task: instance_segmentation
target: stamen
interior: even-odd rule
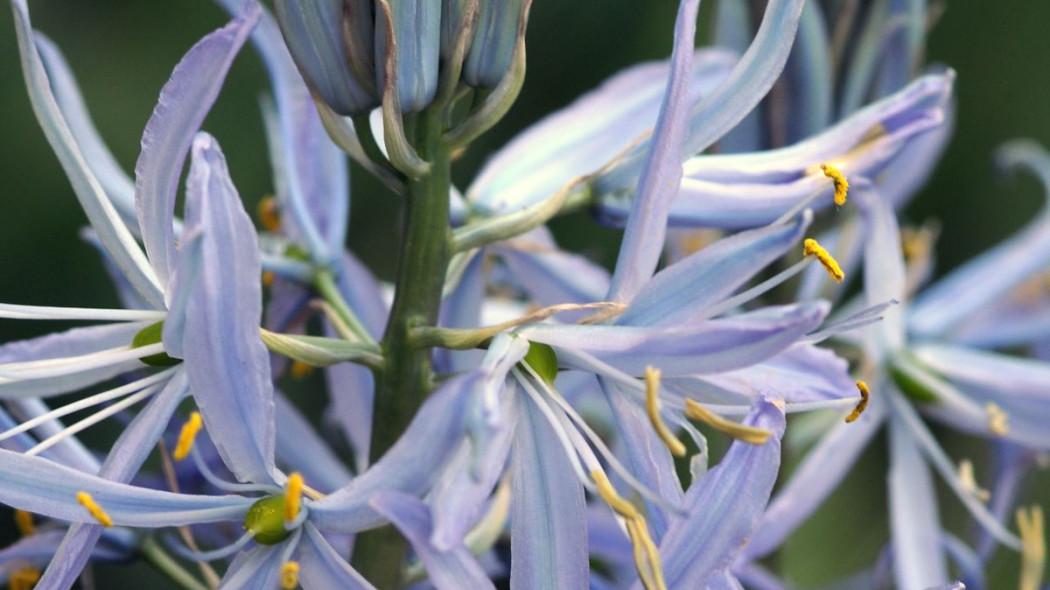
[[[8,580],[8,586],[10,590],[32,590],[40,580],[41,576],[40,570],[32,567],[25,567],[11,574]]]
[[[646,409],[648,417],[654,430],[673,455],[683,457],[686,453],[686,448],[662,420],[659,411],[659,401],[657,396],[660,379],[660,371],[652,367],[646,367],[645,375],[646,383]]]
[[[271,271],[264,271],[261,276],[261,281],[262,285],[268,287],[272,287],[276,279],[275,274]]]
[[[292,363],[290,370],[292,376],[297,379],[301,379],[310,375],[314,370],[314,366],[298,360]]]
[[[803,256],[814,255],[825,268],[832,278],[837,282],[841,282],[845,277],[844,273],[840,266],[833,256],[829,253],[815,240],[811,238],[804,239]]]
[[[686,416],[704,423],[729,436],[749,444],[758,445],[764,444],[772,434],[771,430],[749,426],[728,420],[714,413],[699,403],[686,397]]]
[[[841,206],[845,204],[847,199],[849,184],[847,179],[840,170],[829,164],[821,164],[820,167],[826,177],[832,179],[834,186],[834,200],[836,205]]]
[[[284,499],[284,514],[286,523],[294,521],[299,514],[301,504],[301,500],[304,484],[302,476],[297,472],[293,472],[288,478]]]
[[[270,195],[260,200],[257,210],[258,217],[266,230],[272,232],[277,232],[281,227],[281,222],[277,202],[275,198]]]
[[[852,411],[845,419],[845,423],[851,423],[858,419],[867,407],[869,402],[870,392],[868,385],[862,380],[856,381],[856,385],[861,394],[861,400]]]
[[[35,530],[35,526],[33,521],[32,514],[26,511],[16,509],[14,512],[14,519],[17,528],[22,536],[30,536],[34,534]]]
[[[591,476],[595,483],[599,494],[615,513],[624,518],[628,534],[632,544],[635,564],[640,578],[646,590],[666,590],[659,553],[648,532],[646,521],[633,505],[618,495],[605,474],[599,469],[591,471]]]
[[[992,402],[988,402],[985,407],[988,417],[988,428],[994,434],[998,436],[1005,436],[1009,431],[1009,415],[999,406]]]
[[[198,433],[202,428],[202,419],[200,413],[195,411],[191,415],[180,431],[173,457],[176,461],[180,461],[186,458],[189,454],[194,444],[195,438]]]
[[[967,459],[960,462],[958,471],[958,475],[962,486],[980,501],[987,502],[990,498],[990,492],[978,486],[975,476],[972,462]]]
[[[1038,590],[1042,577],[1046,556],[1046,551],[1043,512],[1041,506],[1033,505],[1027,511],[1022,508],[1018,509],[1016,514],[1017,522],[1022,541],[1021,557],[1022,561],[1020,580],[1019,586],[1020,590]]]
[[[294,561],[287,561],[282,567],[280,573],[281,587],[285,590],[293,590],[298,584],[298,580],[300,565]]]
[[[91,494],[85,491],[79,491],[76,496],[78,503],[85,507],[96,520],[105,527],[110,527],[114,524],[111,518],[100,505],[96,503]]]

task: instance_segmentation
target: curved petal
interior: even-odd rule
[[[544,226],[506,243],[495,246],[496,251],[520,285],[538,305],[544,306],[566,303],[585,303],[603,300],[608,291],[610,276],[606,269],[583,256],[567,252],[559,248],[549,230]]]
[[[213,138],[202,132],[194,142],[191,168],[187,184],[186,233],[202,233],[202,262],[197,283],[188,299],[184,338],[185,363],[190,376],[191,392],[200,408],[208,432],[227,465],[239,480],[262,484],[273,482],[275,441],[273,387],[270,378],[269,356],[258,333],[262,310],[259,253],[254,228],[229,177],[224,158]]]
[[[350,472],[343,463],[333,452],[328,445],[314,430],[312,426],[293,404],[283,394],[275,393],[276,417],[276,454],[279,461],[291,471],[299,471],[310,486],[324,493],[330,492],[344,485],[352,479]]]
[[[166,286],[175,264],[174,211],[177,186],[190,144],[217,96],[230,66],[260,16],[258,4],[248,3],[244,12],[225,27],[210,34],[194,45],[175,68],[171,77],[162,90],[156,106],[146,126],[142,140],[142,150],[135,167],[136,184],[135,191],[136,210],[145,250],[161,284]]]
[[[422,561],[427,572],[428,581],[438,590],[459,590],[463,588],[479,589],[496,588],[478,563],[462,544],[446,550],[435,549],[429,544],[430,537],[433,532],[432,518],[427,506],[413,496],[396,492],[378,494],[371,501],[371,505],[394,524],[408,540],[416,554]]]
[[[259,545],[238,555],[225,574],[219,586],[220,590],[256,590],[276,588],[281,587],[279,581],[282,567],[290,558],[298,543],[301,533],[301,529],[297,529],[290,538],[277,545]]]
[[[373,586],[347,563],[332,547],[312,523],[307,522],[304,526],[304,533],[299,546],[300,556],[300,582],[305,590],[328,590],[336,588],[347,590],[374,590]]]
[[[809,344],[796,344],[766,361],[731,372],[705,376],[704,380],[729,391],[736,392],[753,399],[766,392],[781,398],[789,404],[854,397],[858,393],[850,376],[848,362],[826,349]]]

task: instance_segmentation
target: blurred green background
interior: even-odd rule
[[[1050,146],[1050,38],[1046,34],[1050,3],[1022,0],[952,1],[929,38],[929,60],[949,64],[957,70],[958,120],[954,140],[930,183],[906,214],[915,222],[935,216],[944,224],[937,250],[942,272],[992,244],[1023,223],[1041,206],[1043,195],[1030,177],[999,182],[992,176],[991,153],[1002,141],[1027,136]],[[10,11],[0,9],[0,111],[4,114],[0,139],[0,302],[108,307],[116,302],[94,251],[75,237],[85,222],[61,170],[31,112],[22,80]],[[131,171],[137,156],[141,131],[174,64],[199,37],[226,22],[226,15],[207,0],[168,2],[119,0],[30,0],[35,25],[58,43],[73,67],[96,123],[118,159]],[[473,146],[454,171],[459,185],[465,186],[488,154],[534,120],[568,102],[621,68],[640,61],[667,57],[676,4],[668,0],[535,0],[529,31],[529,71],[524,91],[510,114],[495,130]],[[796,581],[812,584],[826,582],[830,573],[855,570],[869,561],[885,540],[884,457],[876,450],[864,459],[872,467],[859,470],[829,504],[834,507],[797,534],[786,552]],[[257,106],[265,81],[258,61],[249,50],[238,59],[205,129],[217,137],[226,152],[234,179],[247,202],[252,202],[273,190]],[[351,245],[383,278],[391,278],[397,224],[395,199],[361,174],[354,175]],[[613,258],[618,232],[597,228],[581,231],[579,218],[557,223],[564,245],[607,261]],[[0,321],[0,342],[43,333],[49,325]],[[997,561],[992,588],[1010,588],[1017,557],[1007,554]],[[947,500],[944,519],[963,518],[954,500]],[[130,582],[99,587],[138,587],[140,582]],[[979,456],[983,449],[971,445],[968,452]]]

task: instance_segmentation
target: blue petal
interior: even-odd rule
[[[677,192],[682,176],[681,154],[686,137],[685,121],[689,104],[689,83],[696,30],[696,21],[700,0],[684,0],[680,5],[676,20],[674,45],[671,61],[671,69],[664,97],[637,186],[610,286],[608,301],[631,302],[656,270],[664,245],[668,209]]]
[[[816,134],[824,129],[831,122],[833,90],[833,67],[831,61],[828,33],[820,3],[807,2],[803,9],[798,30],[797,38],[785,67],[784,81],[787,87],[789,110],[785,117],[786,127],[784,135],[785,143],[791,144]]]
[[[480,4],[475,32],[463,67],[462,78],[472,86],[492,88],[498,85],[508,70],[517,40],[523,0],[505,0],[500,2],[486,2]]]
[[[312,426],[291,402],[285,396],[278,393],[275,397],[276,407],[276,446],[277,458],[292,471],[299,471],[310,486],[324,493],[330,492],[344,485],[351,480],[351,475],[342,462],[333,452],[325,441],[314,430]]]
[[[290,538],[278,545],[272,546],[260,545],[238,555],[224,575],[220,585],[220,590],[257,590],[278,588],[282,566],[289,561],[302,533],[301,529],[297,529]]]
[[[756,528],[770,495],[780,463],[780,440],[785,424],[783,410],[774,402],[762,401],[744,423],[771,430],[776,434],[763,445],[750,445],[736,440],[719,464],[687,491],[685,500],[689,515],[674,521],[659,546],[668,588],[702,588],[722,569],[729,566],[744,547]]]
[[[415,112],[421,110],[431,102],[437,89],[441,26],[441,8],[439,3],[413,0],[390,0],[392,27],[397,54],[395,69],[399,101],[402,112]],[[384,21],[383,11],[377,11],[376,37],[375,42],[377,62],[383,63],[386,58],[388,42],[387,24],[379,21]],[[379,66],[377,73],[379,87],[383,88],[387,82],[385,68]]]
[[[142,137],[142,150],[135,167],[136,184],[135,195],[137,215],[146,252],[161,284],[166,286],[175,264],[174,210],[177,186],[190,144],[216,98],[231,64],[260,16],[257,4],[247,4],[244,12],[225,27],[210,34],[194,45],[175,68],[171,77],[164,87]]]
[[[255,231],[231,182],[224,158],[213,138],[201,133],[194,142],[191,168],[187,183],[186,232],[202,232],[202,266],[197,284],[188,302],[184,341],[186,367],[190,377],[191,391],[200,409],[208,432],[227,465],[239,480],[262,484],[273,482],[273,458],[275,441],[273,387],[270,378],[269,358],[258,332],[261,319],[261,270]]]
[[[640,136],[650,131],[656,121],[669,70],[669,63],[665,61],[634,66],[611,77],[596,89],[584,95],[567,107],[546,117],[518,136],[489,160],[468,190],[467,197],[473,213],[484,216],[505,214],[539,202],[552,195],[573,178],[596,171],[614,158]],[[705,49],[695,52],[689,85],[691,102],[708,93],[724,80],[736,59],[731,52],[715,49]]]
[[[329,403],[325,411],[325,423],[338,427],[352,447],[356,471],[360,473],[368,468],[373,416],[374,377],[369,368],[350,363],[341,363],[325,368],[325,374]],[[336,332],[326,322],[325,326],[326,336],[337,337]]]
[[[616,324],[627,326],[662,326],[679,325],[700,316],[708,308],[728,297],[773,261],[782,256],[791,248],[798,246],[809,225],[810,217],[803,216],[790,223],[743,232],[721,240],[656,274],[638,293],[627,310],[616,319]]]
[[[655,328],[626,326],[540,324],[521,329],[519,333],[531,341],[542,342],[569,353],[576,351],[586,353],[631,375],[641,376],[648,365],[658,367],[667,376],[723,372],[745,367],[769,358],[797,341],[800,337],[816,328],[827,313],[827,304],[823,302],[809,302],[788,306],[766,309],[691,325]],[[568,357],[559,358],[568,364]]]
[[[75,499],[78,492],[86,490],[118,525],[137,527],[161,527],[229,520],[241,520],[252,500],[236,496],[202,496],[165,492],[121,484],[60,465],[45,459],[0,450],[0,502],[19,509],[67,521],[97,524],[97,520]]]
[[[588,548],[583,487],[575,475],[565,451],[549,424],[524,396],[519,396],[521,421],[515,435],[512,482],[511,590],[530,590],[538,588],[588,588]]]
[[[899,230],[893,204],[875,190],[861,187],[854,191],[855,199],[859,204],[865,224],[866,234],[864,257],[864,289],[869,306],[894,300],[900,303],[885,310],[880,321],[872,330],[880,344],[880,350],[893,351],[903,346],[905,341],[904,318],[906,303],[905,270]]]
[[[826,349],[809,344],[797,344],[768,360],[736,371],[705,376],[703,380],[752,399],[761,392],[772,392],[789,404],[855,397],[857,393],[854,382],[850,377],[848,362]]]
[[[891,526],[894,547],[895,577],[898,588],[925,588],[946,582],[948,578],[943,549],[940,542],[940,529],[936,496],[932,478],[922,452],[905,424],[893,418],[890,422],[890,470],[889,475]]]
[[[545,306],[563,303],[585,303],[603,300],[609,289],[609,272],[603,267],[582,256],[560,249],[547,228],[541,227],[508,243],[496,246],[496,251],[513,274],[520,285],[538,305]],[[573,321],[572,315],[564,315],[567,321]]]
[[[459,590],[465,588],[478,589],[495,588],[482,568],[462,544],[448,550],[438,550],[430,546],[429,540],[433,530],[431,515],[426,505],[413,496],[396,492],[391,492],[378,495],[371,500],[372,506],[395,525],[408,540],[416,554],[423,562],[429,580],[437,590]]]
[[[318,530],[309,521],[304,527],[305,531],[299,546],[300,556],[300,582],[305,590],[328,590],[336,588],[347,590],[374,590],[373,586],[350,566],[331,546]]]
[[[0,346],[0,364],[75,357],[130,345],[135,335],[150,322],[135,322],[78,328],[26,340],[8,343]],[[58,377],[0,382],[0,398],[6,399],[36,396],[46,397],[78,390],[109,379],[128,371],[145,366],[136,359],[126,362],[92,369]]]
[[[446,327],[473,329],[481,324],[481,310],[484,299],[485,283],[483,273],[485,257],[480,251],[468,262],[452,292],[444,297],[441,307],[439,325]],[[484,354],[481,350],[456,351],[438,348],[434,351],[435,369],[436,373],[455,373],[470,370],[477,366]]]
[[[15,13],[15,25],[23,72],[29,88],[29,95],[35,114],[70,181],[80,203],[106,250],[138,292],[156,309],[163,309],[164,300],[161,283],[132,235],[107,197],[105,190],[96,177],[69,127],[53,94],[45,68],[35,46],[35,38],[29,16],[26,0],[12,0],[12,7]]]

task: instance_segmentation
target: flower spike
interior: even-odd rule
[[[844,273],[836,259],[815,240],[811,238],[807,238],[804,242],[803,256],[814,255],[836,282],[842,282],[845,277]]]
[[[868,386],[863,380],[857,380],[856,385],[861,394],[861,400],[845,419],[845,423],[851,423],[858,419],[868,406],[870,395],[870,391]]]

